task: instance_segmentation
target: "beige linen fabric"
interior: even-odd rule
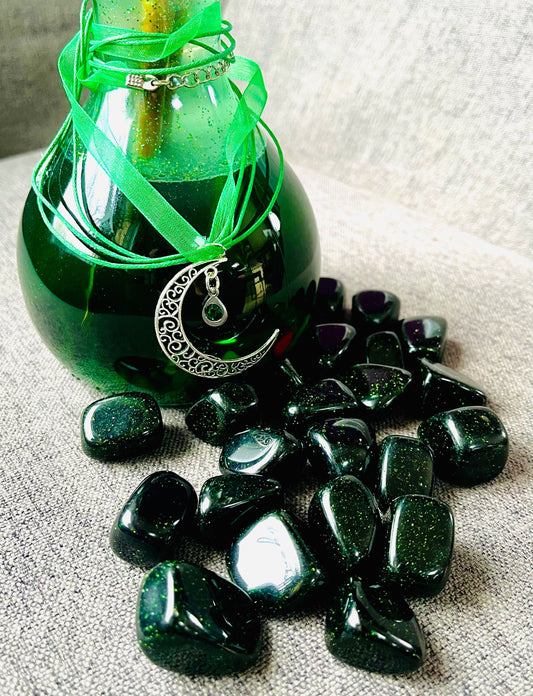
[[[414,675],[397,677],[368,674],[334,661],[323,643],[323,609],[265,621],[265,649],[259,666],[234,678],[189,678],[165,672],[147,661],[136,645],[134,630],[136,596],[142,574],[112,556],[106,540],[113,519],[130,492],[149,472],[170,468],[190,480],[198,491],[204,479],[217,473],[217,450],[192,438],[185,430],[182,413],[165,411],[166,435],[162,449],[152,456],[113,465],[90,460],[80,451],[79,416],[98,394],[73,378],[44,348],[25,314],[16,274],[15,234],[36,153],[0,161],[1,218],[0,365],[2,392],[0,474],[0,622],[2,645],[0,652],[0,693],[4,696],[263,696],[357,696],[525,696],[533,685],[532,634],[531,462],[533,405],[531,263],[519,254],[442,223],[438,218],[399,206],[366,190],[347,186],[309,169],[297,168],[316,210],[323,246],[323,272],[343,279],[349,296],[358,289],[373,287],[393,290],[402,298],[402,314],[436,313],[448,317],[450,338],[445,361],[481,382],[509,431],[511,451],[507,468],[494,482],[467,490],[437,485],[436,496],[452,505],[457,520],[456,551],[449,584],[439,598],[412,603],[429,641],[428,663]],[[190,543],[183,548],[183,556],[225,574],[222,556]],[[303,515],[312,489],[304,484],[290,496],[289,507]],[[415,422],[390,422],[379,432],[415,433]]]

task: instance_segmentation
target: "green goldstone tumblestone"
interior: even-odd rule
[[[357,364],[345,371],[342,376],[342,380],[353,392],[357,403],[362,411],[368,413],[379,412],[392,405],[405,391],[411,381],[411,373],[400,368],[374,364]]]
[[[259,655],[261,628],[259,618],[250,600],[242,590],[209,570],[188,563],[173,561],[165,561],[152,569],[144,578],[139,595],[137,614],[137,636],[140,647],[150,660],[164,668],[190,675],[200,674],[221,675],[243,671],[255,663]]]
[[[95,402],[85,409],[82,416],[81,429],[82,450],[91,457],[105,461],[121,459],[136,456],[150,452],[160,446],[163,436],[163,426],[160,408],[153,397],[144,393],[131,392],[104,398]]]
[[[401,325],[401,336],[408,354],[411,359],[418,359],[425,358],[437,362],[441,360],[443,354],[447,328],[447,323],[444,318],[436,316],[421,316],[404,319]]]
[[[259,475],[285,482],[297,479],[301,473],[306,463],[305,455],[301,441],[285,430],[272,428],[250,428],[231,436],[224,444],[220,455],[219,466],[222,473],[251,474]]]
[[[338,659],[355,667],[374,672],[393,674],[413,671],[423,664],[426,654],[426,646],[424,636],[412,611],[404,600],[385,587],[353,578],[344,584],[335,597],[326,618],[326,647]]]
[[[378,533],[381,518],[372,495],[359,479],[346,474],[329,482],[315,494],[311,502],[308,515],[310,528],[316,535],[318,544],[321,548],[323,557],[330,561],[345,575],[356,573],[369,561]]]
[[[400,304],[399,298],[393,293],[387,291],[373,290],[364,290],[352,296],[352,323],[356,328],[369,333],[383,329],[393,328],[397,322],[399,316]]]
[[[259,475],[249,475],[245,476],[230,474],[210,478],[204,483],[200,493],[197,518],[197,525],[204,540],[217,546],[228,546],[241,531],[253,521],[264,514],[283,505],[283,492],[279,482]]]
[[[448,505],[431,497],[420,495],[406,495],[393,500],[389,513],[388,535],[386,540],[383,579],[386,583],[395,585],[408,595],[417,596],[432,596],[437,594],[443,589],[448,578],[453,551],[454,533],[454,521],[452,511]]]
[[[212,445],[221,445],[230,434],[255,421],[258,417],[258,399],[255,391],[249,384],[226,382],[210,390],[191,407],[185,417],[186,424],[190,431],[200,439]]]
[[[479,386],[469,378],[442,364],[432,362],[426,359],[420,361],[422,372],[422,380],[420,406],[421,417],[426,418],[436,413],[466,406],[484,406],[486,402],[486,396]]]
[[[383,331],[374,333],[368,336],[366,342],[366,360],[368,363],[392,366],[402,368],[404,367],[403,353],[399,339],[397,335],[390,331]]]
[[[271,511],[249,525],[238,537],[230,548],[227,558],[227,567],[232,580],[248,594],[250,598],[265,610],[278,613],[290,611],[308,603],[316,592],[325,582],[325,577],[317,562],[317,558],[310,537],[309,531],[303,523],[285,510]]]
[[[126,503],[113,524],[110,537],[110,545],[115,554],[130,563],[144,567],[150,567],[163,560],[175,558],[176,548],[185,531],[187,531],[196,511],[197,499],[196,493],[190,483],[173,472],[161,471],[150,475],[138,486]]]
[[[342,321],[343,317],[344,293],[344,287],[341,281],[333,278],[325,277],[321,277],[318,283],[315,306],[313,312],[313,320],[317,323],[324,323],[336,321]]]
[[[459,408],[434,415],[422,423],[418,429],[418,435],[433,451],[436,476],[445,481],[459,485],[470,486],[489,481],[498,475],[504,468],[508,455],[508,437],[504,425],[495,413],[485,406]]]
[[[428,446],[419,439],[407,436],[393,435],[385,438],[380,444],[375,476],[376,484],[375,491],[376,497],[382,509],[386,510],[395,498],[409,494],[420,494],[428,496],[432,495],[434,477],[432,452]]]
[[[284,407],[285,427],[298,433],[305,433],[310,426],[315,422],[334,417],[348,417],[355,416],[358,411],[356,400],[351,390],[337,379],[327,378],[313,385],[300,388]]]
[[[309,460],[317,475],[333,478],[346,474],[351,474],[359,478],[364,478],[370,464],[375,447],[374,437],[368,426],[362,420],[353,418],[342,418],[338,419],[327,419],[323,423],[312,426],[308,431],[305,438]]]

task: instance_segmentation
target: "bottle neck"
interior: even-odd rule
[[[177,29],[206,7],[211,4],[214,0],[95,0],[94,4],[95,22],[105,25],[148,32],[157,32],[166,33]]]

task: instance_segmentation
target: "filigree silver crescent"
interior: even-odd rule
[[[252,353],[240,358],[227,360],[201,352],[195,347],[186,334],[182,316],[183,303],[188,291],[200,274],[213,274],[221,263],[225,263],[228,259],[224,257],[215,261],[203,262],[188,265],[174,276],[164,288],[157,303],[155,313],[155,332],[160,346],[165,355],[181,369],[196,376],[206,378],[223,378],[242,373],[257,364],[274,345],[280,333],[278,328],[263,345]]]

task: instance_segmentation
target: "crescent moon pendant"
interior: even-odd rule
[[[242,373],[257,364],[274,345],[280,332],[278,328],[262,346],[252,353],[237,359],[226,360],[198,351],[186,334],[182,316],[183,303],[188,291],[200,274],[216,269],[218,265],[226,261],[226,257],[215,261],[203,262],[188,265],[174,276],[164,288],[157,303],[155,313],[155,332],[160,346],[165,355],[181,369],[196,376],[206,378],[224,378]]]

